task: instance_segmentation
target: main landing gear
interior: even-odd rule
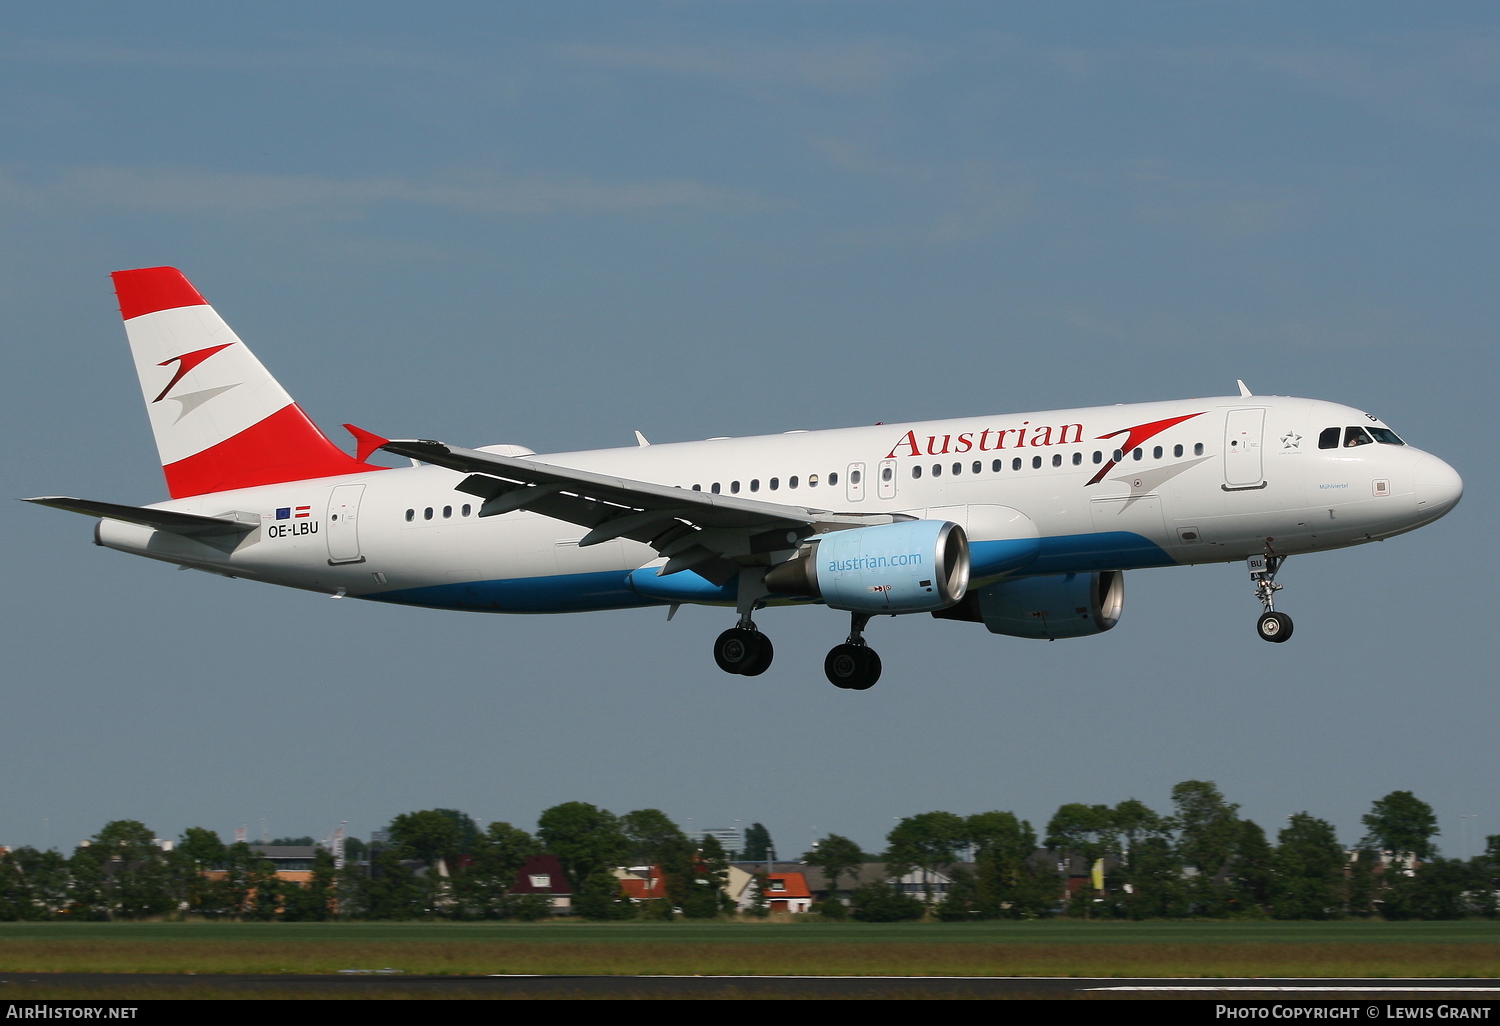
[[[737,595],[737,607],[740,617],[738,624],[720,635],[714,643],[714,658],[719,667],[727,673],[749,676],[760,675],[768,669],[774,657],[774,649],[769,638],[758,630],[752,619],[753,611],[768,593],[763,581],[765,570],[757,568],[748,568],[739,575]]]
[[[720,668],[728,673],[749,676],[754,676],[764,673],[769,667],[774,657],[774,648],[769,638],[758,630],[748,616],[742,618],[738,625],[722,633],[716,640],[714,646],[714,658]]]
[[[877,653],[867,645],[862,633],[870,618],[869,614],[851,613],[851,632],[846,642],[831,649],[824,661],[825,673],[830,682],[841,689],[865,690],[873,686],[879,679],[882,669],[881,661]]]
[[[1293,621],[1288,615],[1273,610],[1273,593],[1282,589],[1282,585],[1274,582],[1274,578],[1287,557],[1269,554],[1262,556],[1253,556],[1248,559],[1247,564],[1257,597],[1265,609],[1257,622],[1257,632],[1262,639],[1269,642],[1280,643],[1287,641],[1293,633]]]

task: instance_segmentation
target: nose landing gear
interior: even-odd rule
[[[1248,559],[1247,564],[1258,600],[1262,603],[1264,610],[1257,622],[1257,632],[1262,639],[1269,642],[1280,643],[1287,641],[1293,633],[1293,621],[1288,615],[1273,610],[1273,594],[1284,587],[1273,580],[1287,557],[1267,554],[1262,556],[1253,556]]]
[[[862,635],[863,630],[870,618],[869,614],[851,613],[851,632],[846,643],[836,646],[829,652],[825,660],[825,673],[830,682],[841,689],[866,690],[873,686],[881,675],[882,665],[878,654],[868,646]]]

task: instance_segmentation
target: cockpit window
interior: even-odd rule
[[[1369,430],[1380,444],[1399,445],[1405,444],[1394,432],[1387,428],[1379,427],[1371,427]]]
[[[1342,429],[1338,427],[1325,428],[1320,434],[1318,444],[1319,449],[1335,449],[1339,447],[1339,443],[1342,432]]]
[[[1350,426],[1345,428],[1344,447],[1355,447],[1368,444],[1373,444],[1373,440],[1365,429],[1359,426]]]

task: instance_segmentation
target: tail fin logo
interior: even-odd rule
[[[161,362],[158,366],[165,367],[175,362],[178,366],[170,381],[152,403],[160,402],[186,374],[215,354],[236,343],[232,342],[187,353]]]

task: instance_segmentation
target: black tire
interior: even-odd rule
[[[1275,643],[1283,643],[1291,637],[1293,632],[1293,622],[1288,615],[1278,612],[1267,612],[1261,616],[1257,623],[1257,632],[1263,640]]]
[[[713,652],[716,663],[725,672],[733,674],[745,674],[748,668],[753,668],[762,652],[764,637],[757,631],[736,627],[725,631],[716,639]],[[756,672],[764,672],[770,660],[767,654],[764,664]],[[769,644],[765,642],[764,648],[769,653]]]
[[[758,632],[751,632],[756,640],[757,650],[756,654],[749,659],[744,667],[739,671],[742,676],[756,676],[765,672],[770,666],[774,657],[774,648],[768,636]]]
[[[851,689],[858,690],[868,690],[878,682],[882,672],[882,664],[879,656],[874,650],[867,647],[863,650],[867,653],[868,661],[866,671],[863,681]]]
[[[867,646],[846,644],[833,647],[825,659],[825,674],[831,683],[842,689],[857,690],[869,689],[878,679],[881,669],[879,657]]]

